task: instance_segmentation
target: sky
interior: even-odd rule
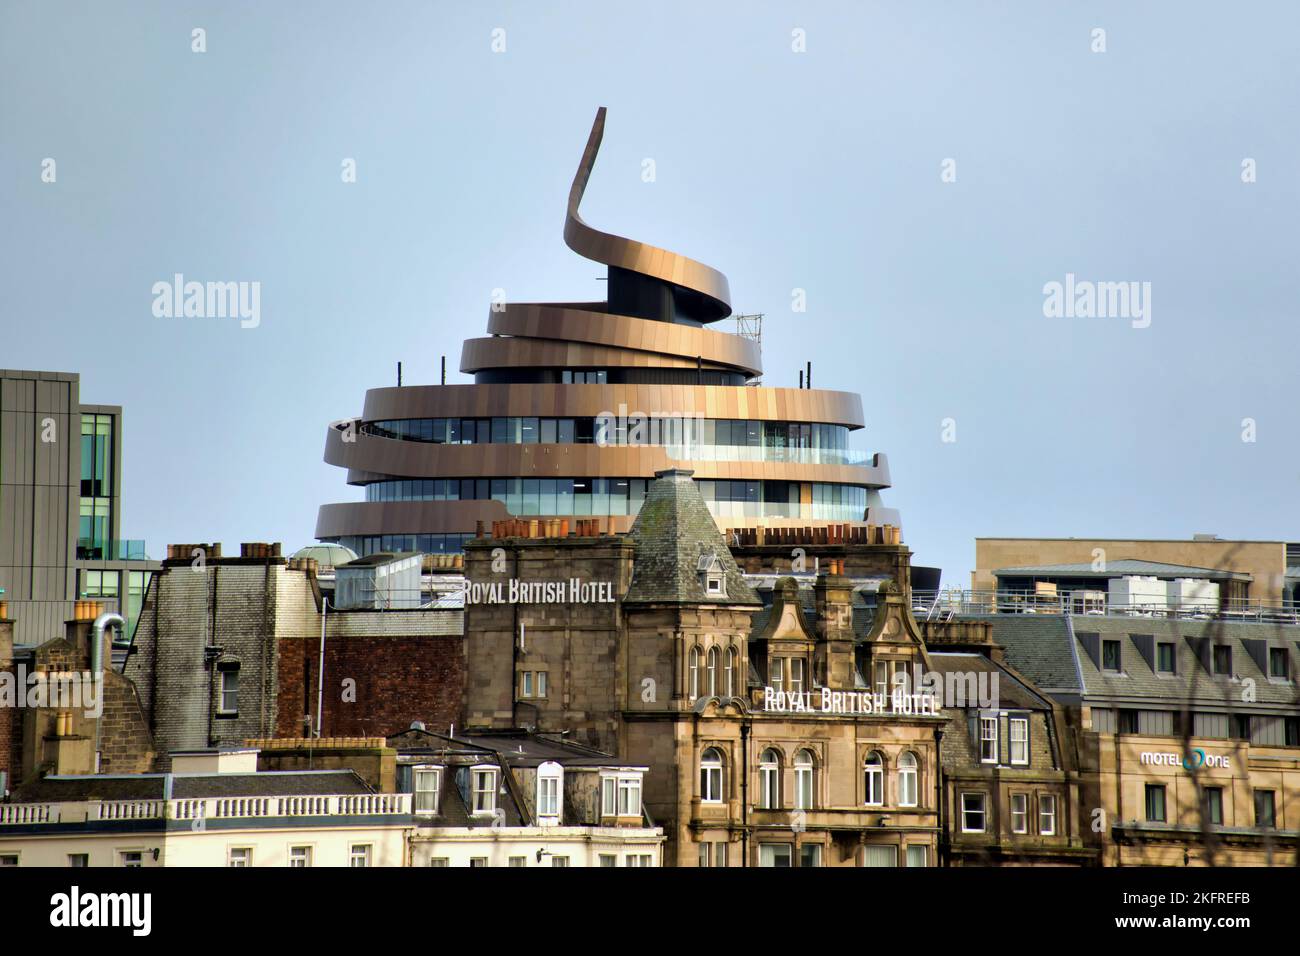
[[[124,406],[123,537],[145,539],[154,558],[172,541],[282,541],[289,551],[312,542],[318,505],[362,498],[322,456],[327,422],[359,414],[366,389],[395,383],[436,384],[443,354],[457,383],[461,340],[483,335],[494,288],[512,302],[603,299],[602,268],[569,252],[560,234],[568,190],[597,106],[609,107],[605,139],[582,209],[590,225],[699,259],[728,275],[736,311],[764,314],[764,385],[792,386],[808,360],[817,386],[861,393],[867,425],[851,444],[888,455],[903,531],[916,563],[943,567],[945,585],[968,586],[976,536],[1183,538],[1196,534],[1299,541],[1295,336],[1300,170],[1300,7],[1293,3],[1102,2],[530,3],[76,3],[0,1],[0,367],[80,372],[82,402]],[[186,279],[260,283],[259,321],[155,316],[154,284]],[[1138,283],[1146,316],[1048,314],[1046,286],[1078,282]]]

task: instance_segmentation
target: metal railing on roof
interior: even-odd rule
[[[970,590],[912,591],[912,611],[917,620],[946,621],[957,617],[988,616],[1003,614],[1099,616],[1195,621],[1245,622],[1300,625],[1300,605],[1294,602],[1271,602],[1255,600],[1227,600],[1193,601],[1178,604],[1165,601],[1149,600],[1138,603],[1112,603],[1105,592],[1073,590],[1054,594],[1025,590]]]

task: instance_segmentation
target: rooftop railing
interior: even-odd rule
[[[411,814],[411,794],[351,794],[260,797],[217,797],[164,800],[158,799],[0,804],[0,826],[111,821],[145,821],[250,820],[291,817],[366,817],[405,816]]]
[[[1128,617],[1192,621],[1235,621],[1300,625],[1300,605],[1289,602],[1271,602],[1252,600],[1194,600],[1176,604],[1165,600],[1149,599],[1141,602],[1113,603],[1104,592],[1065,591],[1054,594],[1023,590],[953,590],[912,591],[913,616],[918,620],[951,620],[958,617],[987,616],[1002,614]]]

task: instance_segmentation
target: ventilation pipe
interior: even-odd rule
[[[116,626],[120,635],[125,635],[125,620],[122,615],[116,612],[103,612],[95,620],[92,627],[92,637],[90,651],[90,669],[95,679],[100,679],[103,669],[103,639],[105,630],[110,626]]]

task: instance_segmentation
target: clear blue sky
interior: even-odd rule
[[[326,422],[359,412],[365,389],[392,383],[400,359],[409,383],[435,383],[443,353],[456,381],[461,339],[483,334],[493,287],[520,301],[601,298],[600,268],[570,253],[560,239],[566,194],[597,105],[610,107],[605,143],[583,209],[589,223],[698,258],[727,274],[738,310],[765,313],[765,383],[792,386],[804,360],[814,362],[816,386],[860,391],[869,423],[857,446],[889,453],[897,505],[918,563],[942,565],[947,583],[966,583],[977,535],[1298,538],[1295,326],[1300,175],[1300,9],[1295,3],[460,3],[4,3],[0,7],[0,367],[80,371],[83,400],[126,407],[124,535],[146,538],[155,557],[173,540],[282,540],[289,549],[310,542],[319,503],[360,498],[322,458]],[[153,317],[151,286],[179,272],[200,280],[260,281],[262,323]],[[1152,283],[1152,322],[1043,317],[1043,285],[1070,272],[1082,279]],[[791,312],[791,289],[807,289],[807,313]],[[191,53],[192,28],[206,29],[207,53]],[[343,159],[356,159],[358,182],[340,182]],[[40,181],[44,158],[57,160],[57,182]],[[1246,157],[1257,161],[1257,183],[1240,181]],[[793,29],[805,29],[807,53],[791,52]],[[941,163],[956,159],[957,182],[941,182]],[[657,181],[641,181],[642,159],[655,159]],[[943,419],[956,419],[956,442],[942,442]],[[1106,53],[1091,52],[1096,27],[1106,30]],[[1257,441],[1240,440],[1246,417],[1256,420]],[[505,28],[506,53],[490,49],[496,27]]]

